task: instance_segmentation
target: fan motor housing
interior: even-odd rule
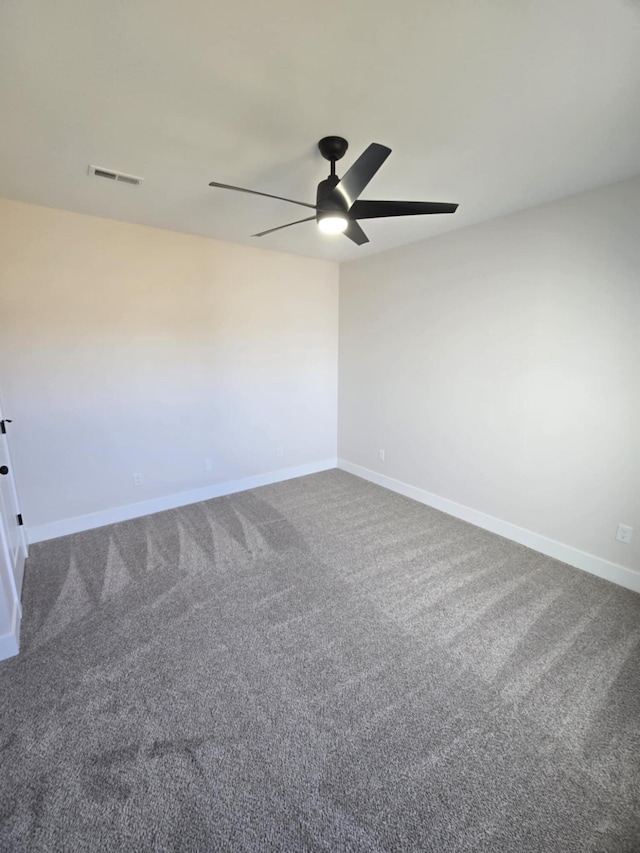
[[[320,182],[317,189],[316,204],[319,211],[338,211],[344,214],[348,212],[347,206],[341,197],[333,195],[334,187],[339,183],[339,179],[336,175],[332,175]]]
[[[348,213],[348,209],[341,196],[333,196],[333,190],[339,181],[339,178],[334,174],[319,183],[317,190],[316,204],[317,208],[316,220],[318,223],[328,214],[335,212],[345,215]]]

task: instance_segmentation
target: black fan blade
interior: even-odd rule
[[[358,223],[353,220],[350,220],[346,230],[343,233],[356,244],[359,245],[369,242],[369,239]]]
[[[304,219],[293,222],[274,228],[252,235],[254,237],[261,237],[279,230],[290,227],[290,226],[304,222],[315,220],[316,216],[312,216]]]
[[[341,197],[345,204],[350,208],[390,154],[392,149],[377,143],[372,143],[355,162],[335,187],[333,193]]]
[[[286,198],[261,192],[216,182],[210,182],[208,186],[228,189],[275,199],[307,207],[315,210],[317,209],[315,205],[309,204]]]
[[[372,218],[415,215],[455,213],[458,204],[430,202],[358,200],[354,203],[348,214],[355,219],[368,219]]]

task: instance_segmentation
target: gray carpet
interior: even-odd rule
[[[0,665],[0,849],[4,851],[485,851],[640,852],[640,597],[340,471],[331,471],[32,546],[26,574],[21,655]]]

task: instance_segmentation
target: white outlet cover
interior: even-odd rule
[[[616,538],[617,540],[626,544],[630,544],[633,531],[633,527],[623,524],[619,524],[617,529]]]

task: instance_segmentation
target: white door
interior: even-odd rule
[[[11,422],[4,419],[0,409],[0,548],[4,548],[11,572],[13,590],[19,605],[27,548],[24,528],[19,522],[19,509],[8,443]]]

